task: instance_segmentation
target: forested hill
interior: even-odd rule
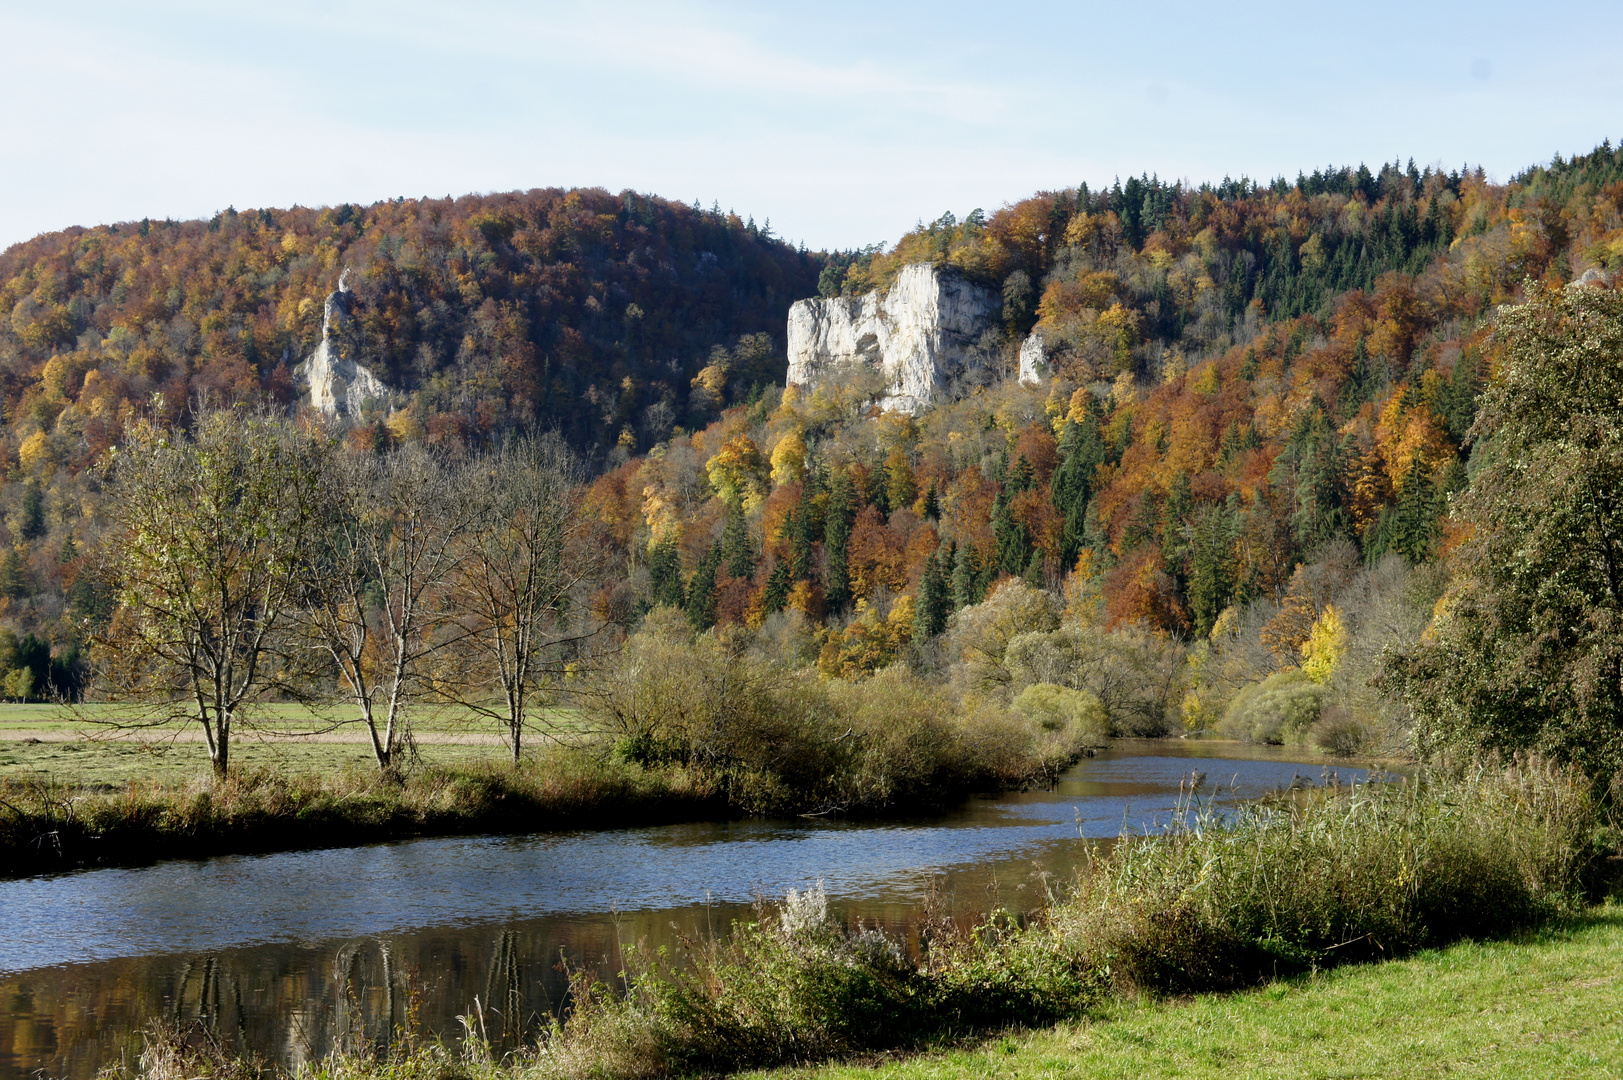
[[[1285,612],[1265,636],[1278,664],[1293,664],[1315,620],[1361,566],[1429,564],[1460,540],[1448,502],[1466,484],[1477,397],[1498,362],[1493,327],[1500,307],[1585,274],[1623,266],[1623,158],[1609,146],[1494,184],[1479,170],[1331,169],[1260,187],[1245,181],[1191,187],[1142,178],[1104,190],[1047,191],[995,211],[923,223],[892,248],[833,255],[819,279],[824,295],[883,288],[903,265],[928,260],[1002,290],[1002,321],[980,344],[996,376],[968,397],[911,418],[873,412],[870,386],[789,388],[775,408],[733,409],[714,425],[601,478],[592,495],[606,545],[623,551],[633,588],[613,602],[685,601],[696,624],[760,621],[785,607],[828,622],[821,643],[824,670],[849,674],[874,670],[943,630],[952,611],[983,601],[999,579],[1018,578],[1094,605],[1112,630],[1146,628],[1174,641],[1206,640],[1226,610]],[[1053,374],[1035,388],[1014,382],[1015,353],[1033,327],[1045,337]]]
[[[726,401],[783,377],[782,338],[788,304],[815,291],[821,261],[735,215],[626,192],[546,189],[448,200],[395,200],[362,207],[228,210],[207,221],[145,221],[46,234],[6,250],[0,263],[0,384],[5,420],[0,456],[13,469],[20,450],[76,470],[120,437],[123,420],[159,391],[175,416],[201,393],[219,401],[293,398],[291,369],[320,339],[324,298],[347,267],[365,340],[364,359],[389,385],[414,397],[394,422],[394,435],[470,440],[516,419],[559,428],[585,452],[653,445],[678,425],[703,426]],[[724,381],[694,396],[690,382],[718,346],[728,349]]]

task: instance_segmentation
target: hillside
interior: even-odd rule
[[[201,394],[220,401],[293,398],[292,369],[320,340],[323,300],[347,268],[363,340],[362,361],[411,403],[393,425],[399,436],[473,440],[518,420],[561,429],[576,446],[599,460],[615,446],[650,447],[677,426],[703,426],[718,404],[782,375],[781,342],[788,303],[814,289],[820,262],[734,216],[628,192],[548,189],[450,200],[400,200],[361,207],[228,210],[207,221],[147,221],[45,234],[0,254],[0,391],[7,421],[0,462],[32,473],[44,461],[81,469],[119,438],[123,422],[159,392],[172,419]],[[764,332],[769,339],[750,339],[722,396],[692,396],[690,381],[713,350]]]
[[[903,265],[928,260],[1002,290],[1004,322],[987,333],[1002,379],[915,418],[874,412],[862,380],[786,391],[604,475],[592,492],[603,543],[621,553],[626,581],[605,589],[599,609],[628,626],[648,602],[685,604],[696,625],[743,623],[773,634],[779,610],[822,630],[798,647],[830,675],[858,676],[905,656],[1007,694],[1044,677],[982,650],[950,615],[985,601],[999,579],[1017,578],[1066,600],[1068,618],[1095,623],[1127,652],[1149,699],[1122,703],[1115,727],[1151,733],[1216,724],[1243,687],[1276,676],[1280,694],[1310,695],[1315,718],[1334,694],[1292,682],[1315,634],[1336,634],[1362,666],[1345,676],[1348,708],[1391,721],[1379,738],[1401,741],[1403,722],[1366,687],[1380,645],[1423,631],[1445,579],[1425,569],[1456,540],[1447,517],[1448,496],[1465,485],[1476,398],[1495,361],[1487,342],[1497,306],[1520,298],[1524,281],[1555,283],[1623,262],[1621,162],[1609,147],[1492,185],[1478,172],[1330,170],[1261,188],[1244,181],[1192,189],[1139,179],[1105,192],[1050,192],[959,222],[950,214],[905,236],[893,249],[834,257],[820,279],[823,295],[883,288]],[[1056,375],[1037,389],[1013,382],[1014,350],[1033,327],[1046,338]],[[1065,678],[1089,690],[1071,642]]]
[[[1494,357],[1489,337],[1497,306],[1521,298],[1525,281],[1556,283],[1623,263],[1623,162],[1606,146],[1493,185],[1478,171],[1327,169],[1260,187],[1244,179],[1193,188],[1141,177],[1102,191],[1044,192],[988,214],[944,215],[885,250],[806,255],[731,217],[637,195],[558,191],[329,209],[226,213],[209,222],[135,224],[45,235],[0,255],[0,292],[12,315],[0,332],[6,424],[0,442],[9,498],[0,563],[0,618],[25,637],[13,662],[65,688],[75,643],[110,603],[78,569],[100,526],[92,464],[136,411],[157,407],[177,419],[193,398],[292,400],[291,368],[319,339],[322,298],[347,266],[368,364],[408,400],[397,413],[367,417],[350,438],[375,448],[405,441],[472,446],[516,420],[560,427],[597,472],[586,499],[595,548],[609,558],[591,610],[625,632],[659,603],[684,609],[696,628],[744,626],[760,649],[831,676],[859,677],[901,658],[973,692],[1011,698],[1038,682],[1098,694],[1116,731],[1150,734],[1228,723],[1233,734],[1280,739],[1279,723],[1234,720],[1247,686],[1299,704],[1294,734],[1359,747],[1402,740],[1405,717],[1366,687],[1379,648],[1420,634],[1447,579],[1431,567],[1459,539],[1445,512],[1472,469],[1467,434]],[[972,393],[913,417],[876,411],[868,379],[781,390],[783,317],[792,299],[880,289],[915,262],[933,262],[998,291],[1002,312],[980,341],[988,375]],[[975,637],[1001,617],[988,598],[1025,608],[1014,624],[1058,633],[1013,658]],[[1298,666],[1322,638],[1349,657],[1338,688],[1303,687]],[[1019,346],[1034,330],[1044,338],[1054,376],[1038,388],[1011,379]],[[1083,652],[1116,675],[1088,674]],[[1336,709],[1367,717],[1348,729]]]

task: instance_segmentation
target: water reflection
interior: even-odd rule
[[[957,911],[1037,907],[1044,875],[1068,878],[1083,855],[1082,837],[1110,837],[1164,820],[1190,772],[1203,772],[1225,802],[1251,798],[1302,779],[1320,782],[1320,768],[1289,761],[1223,760],[1201,745],[1122,746],[1080,765],[1053,790],[974,800],[941,819],[880,824],[741,822],[505,838],[441,838],[355,849],[168,863],[135,870],[107,870],[0,883],[9,934],[0,943],[0,1080],[35,1073],[87,1079],[102,1065],[140,1051],[139,1032],[154,1021],[203,1025],[227,1045],[296,1066],[338,1048],[377,1046],[403,1025],[457,1037],[465,1017],[499,1047],[511,1046],[560,1008],[568,986],[562,960],[612,976],[623,967],[621,943],[643,941],[650,947],[719,932],[750,914],[752,900],[822,879],[838,912],[902,932],[933,876]],[[1344,767],[1341,783],[1364,775]]]

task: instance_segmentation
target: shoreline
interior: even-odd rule
[[[399,780],[357,770],[334,777],[310,771],[236,773],[222,788],[205,776],[177,785],[131,778],[124,785],[57,783],[48,778],[0,779],[0,879],[236,855],[347,848],[432,837],[597,831],[804,814],[749,814],[732,803],[712,779],[676,767],[647,768],[556,751],[515,769],[501,764],[425,765]],[[1064,766],[1115,748],[1191,757],[1279,761],[1308,767],[1383,769],[1381,761],[1316,757],[1310,748],[1251,745],[1230,740],[1118,739],[1106,747],[1082,752]],[[1046,786],[1047,776],[1035,775],[1002,787],[942,786],[903,813],[895,806],[847,809],[836,816],[860,821],[903,821],[933,814],[969,799]]]

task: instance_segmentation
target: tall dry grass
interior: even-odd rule
[[[712,783],[695,771],[678,767],[650,770],[598,755],[560,748],[527,758],[521,765],[426,766],[395,776],[360,767],[328,773],[235,770],[222,782],[206,776],[178,784],[134,780],[117,789],[86,789],[38,780],[0,782],[0,865],[11,875],[80,866],[140,863],[149,859],[346,845],[421,835],[595,827],[724,816],[731,811]]]

